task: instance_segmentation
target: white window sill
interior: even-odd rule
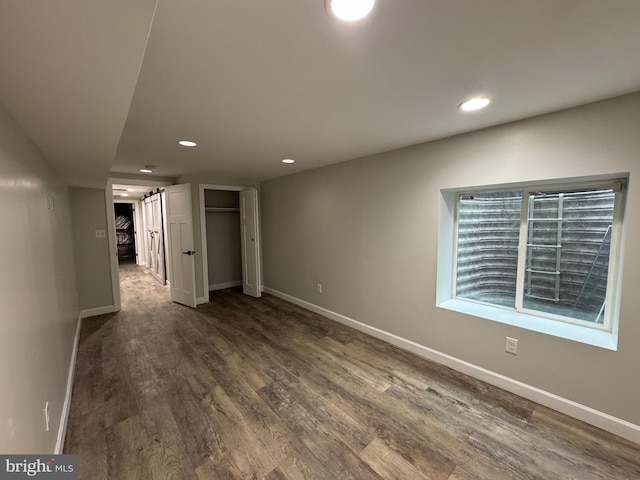
[[[570,340],[610,350],[617,350],[617,336],[611,332],[570,324],[509,310],[457,299],[449,299],[437,304],[437,307],[446,309],[469,315],[486,319],[513,326]]]

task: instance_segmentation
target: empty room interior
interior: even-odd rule
[[[443,1],[439,0],[238,0],[36,1],[1,0],[0,5],[0,302],[0,455],[77,455],[80,479],[398,479],[463,480],[640,479],[640,318],[634,296],[640,282],[640,191],[635,180],[640,171],[640,3],[636,0]]]

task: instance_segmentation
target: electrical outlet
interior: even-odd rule
[[[49,407],[49,403],[45,401],[44,412],[45,430],[48,431],[50,430],[50,422]]]
[[[506,337],[505,350],[506,352],[515,355],[519,354],[518,353],[518,339],[512,338],[510,337]]]
[[[317,286],[317,292],[318,294],[322,294],[322,284],[318,283]]]
[[[95,230],[95,234],[96,238],[105,238],[106,236],[106,231],[102,229],[98,230]]]

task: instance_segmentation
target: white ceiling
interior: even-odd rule
[[[126,183],[128,184],[112,184],[112,193],[114,201],[116,202],[120,201],[135,200],[142,198],[146,194],[156,191],[158,188],[157,186],[143,185],[133,185]]]
[[[337,23],[324,11],[324,0],[159,0],[156,6],[153,0],[90,2],[83,0],[1,0],[0,5],[0,99],[70,184],[103,187],[110,172],[136,173],[144,164],[156,165],[155,175],[172,176],[205,172],[256,181],[460,133],[640,90],[640,0],[378,0],[372,15],[360,24]],[[461,101],[474,94],[490,95],[494,103],[482,113],[462,114],[456,108]],[[196,149],[184,149],[175,142],[188,138],[200,143]],[[280,163],[281,158],[294,158],[297,162],[289,167]]]
[[[98,1],[74,0],[0,0],[0,102],[14,117],[35,142],[47,159],[70,185],[105,187],[134,91],[155,7],[155,0],[120,0]]]

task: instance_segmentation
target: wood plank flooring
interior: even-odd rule
[[[80,454],[80,479],[254,479],[277,480],[318,479],[484,480],[523,479],[627,480],[640,479],[640,446],[444,367],[432,363],[274,297],[248,298],[235,289],[214,292],[211,301],[195,310],[170,303],[167,290],[137,266],[129,265],[121,267],[122,311],[83,321],[65,452]]]

